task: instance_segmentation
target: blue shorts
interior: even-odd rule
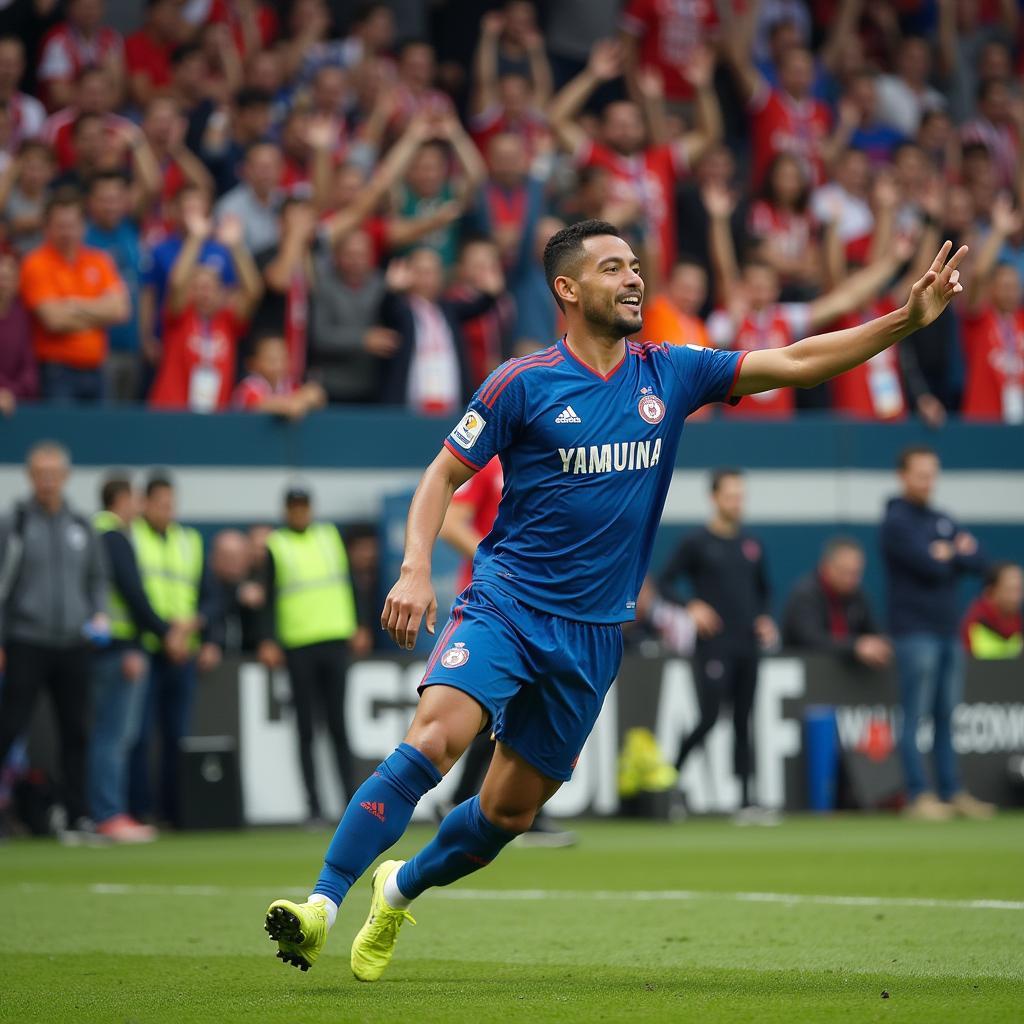
[[[549,778],[567,782],[600,712],[606,694],[618,673],[623,651],[620,625],[582,623],[534,609],[488,585],[473,584],[457,598],[447,624],[439,635],[419,689],[432,685],[446,685],[467,693],[489,712],[494,736]]]

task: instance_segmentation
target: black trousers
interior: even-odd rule
[[[348,742],[344,716],[346,679],[348,664],[348,644],[343,641],[328,641],[285,651],[297,726],[301,770],[311,816],[321,816],[321,810],[313,754],[314,725],[317,714],[321,715],[331,739],[339,777],[343,787],[345,800],[350,799],[358,784]]]
[[[757,679],[759,658],[756,652],[738,653],[702,653],[698,651],[693,660],[693,665],[700,715],[697,726],[683,742],[676,760],[676,767],[681,768],[689,754],[703,742],[718,720],[722,703],[728,701],[732,704],[734,733],[734,770],[741,783],[743,805],[750,803],[750,778],[752,774],[753,752],[750,724]]]
[[[11,641],[6,648],[6,668],[0,698],[0,764],[5,760],[13,743],[29,727],[38,697],[45,689],[49,692],[57,724],[60,744],[63,799],[70,824],[89,813],[86,796],[88,742],[90,727],[90,655],[87,647],[58,648]]]

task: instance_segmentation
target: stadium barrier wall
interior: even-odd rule
[[[900,736],[901,720],[893,678],[820,656],[782,655],[763,661],[753,719],[759,799],[770,806],[798,812],[808,807],[804,755],[803,713],[811,704],[835,707],[840,745],[847,754],[870,746],[872,722],[885,722],[894,740]],[[259,663],[230,659],[202,681],[197,732],[238,737],[245,821],[252,824],[299,822],[305,811],[286,672],[270,673]],[[572,777],[548,805],[555,816],[612,815],[618,811],[617,760],[625,730],[636,725],[652,729],[668,759],[674,757],[681,739],[698,720],[698,708],[690,665],[685,659],[626,656],[617,682]],[[1024,754],[1024,660],[969,663],[965,702],[955,711],[954,734],[966,786],[977,795],[1008,807],[1024,798],[1011,782],[1007,766],[1012,756]],[[367,775],[400,743],[414,711],[423,659],[373,658],[351,666],[344,709],[351,746],[363,773]],[[736,809],[740,795],[732,770],[731,720],[725,715],[685,767],[679,783],[691,812],[723,813]],[[326,808],[341,809],[341,799],[325,736],[320,735],[315,751]],[[431,819],[436,802],[449,798],[462,768],[458,767],[419,805],[418,818]],[[923,723],[917,739],[922,750],[931,749],[931,722]],[[887,765],[890,776],[900,777],[895,759]]]
[[[66,443],[76,464],[69,495],[84,512],[95,508],[100,477],[111,466],[140,470],[154,466],[170,468],[178,482],[180,516],[208,535],[220,526],[276,521],[284,485],[299,476],[314,488],[318,515],[341,522],[368,518],[380,521],[386,577],[400,555],[405,507],[423,468],[435,455],[450,424],[447,419],[413,417],[399,410],[365,408],[323,411],[295,424],[256,414],[192,415],[139,410],[25,407],[0,424],[0,509],[26,489],[21,463],[31,443],[49,437]],[[892,468],[898,451],[910,443],[932,443],[940,453],[945,468],[936,501],[976,533],[992,556],[1024,562],[1024,427],[952,423],[936,433],[917,423],[867,424],[814,415],[783,423],[731,420],[700,421],[687,425],[654,554],[655,571],[682,534],[707,514],[707,470],[718,465],[736,465],[748,470],[750,526],[764,542],[777,611],[794,580],[813,565],[824,539],[839,531],[860,538],[868,554],[866,585],[880,612],[883,589],[876,531],[886,498],[897,490]],[[437,592],[442,606],[449,597],[453,574],[450,561],[442,570]]]

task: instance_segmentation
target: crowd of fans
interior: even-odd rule
[[[1020,15],[1012,0],[742,0],[549,0],[329,3],[325,0],[148,0],[137,24],[111,25],[101,0],[3,0],[0,45],[0,410],[10,413],[19,401],[133,402],[206,412],[242,407],[296,418],[326,403],[387,403],[426,413],[451,414],[503,359],[549,345],[562,329],[539,262],[545,241],[564,223],[597,216],[617,225],[641,256],[646,287],[646,338],[747,349],[783,345],[810,331],[852,323],[890,308],[944,238],[972,245],[966,300],[918,335],[824,389],[757,396],[735,414],[779,418],[814,407],[882,421],[917,414],[936,427],[951,412],[975,419],[1024,422],[1024,245]]]

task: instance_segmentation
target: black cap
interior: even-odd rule
[[[308,488],[300,485],[290,486],[286,491],[284,499],[286,505],[299,504],[311,504],[311,493]]]

